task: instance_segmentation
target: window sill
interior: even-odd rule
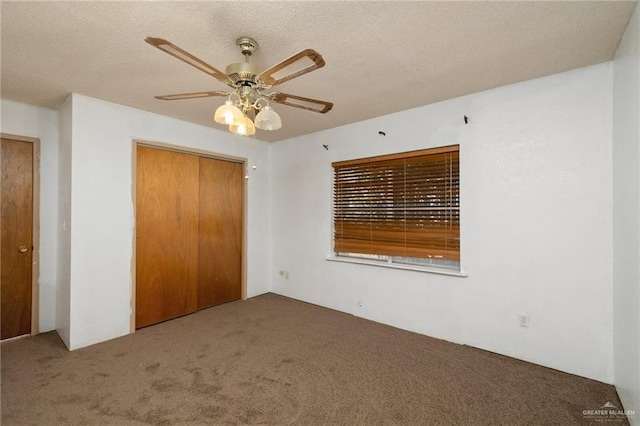
[[[468,277],[467,273],[463,271],[457,271],[433,268],[415,265],[395,263],[391,263],[384,261],[380,261],[338,256],[327,256],[325,260],[329,261],[342,262],[347,263],[367,265],[396,269],[430,273],[452,276],[463,277]]]

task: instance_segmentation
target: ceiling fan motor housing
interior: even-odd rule
[[[226,67],[225,72],[232,81],[236,87],[247,84],[252,86],[257,84],[257,76],[259,75],[260,71],[259,67],[251,63],[245,62],[241,62],[239,63],[233,63]]]

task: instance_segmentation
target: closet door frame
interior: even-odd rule
[[[132,192],[133,216],[132,255],[131,266],[132,274],[130,328],[131,334],[136,331],[136,262],[136,236],[137,232],[136,225],[137,199],[136,201],[137,189],[137,151],[139,146],[181,153],[219,160],[228,161],[241,164],[244,170],[246,170],[247,164],[247,159],[195,148],[186,147],[162,142],[132,139]],[[247,300],[246,283],[246,269],[247,265],[246,258],[247,236],[247,195],[248,191],[246,179],[243,179],[242,220],[242,249],[241,272],[241,300]]]

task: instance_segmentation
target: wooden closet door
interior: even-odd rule
[[[242,237],[243,168],[242,164],[208,158],[200,158],[200,212],[199,235],[199,271],[198,308],[201,309],[241,298]]]
[[[1,327],[0,338],[4,339],[31,333],[32,286],[33,206],[33,143],[5,139],[1,139],[1,261],[0,297],[1,301]]]
[[[198,214],[199,160],[197,156],[138,146],[137,150],[136,269],[136,328],[142,327],[197,311],[198,301]]]

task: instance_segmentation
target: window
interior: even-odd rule
[[[459,145],[332,163],[334,171],[334,251],[336,255],[356,257],[390,262],[416,264],[458,270],[460,257],[459,204]]]

